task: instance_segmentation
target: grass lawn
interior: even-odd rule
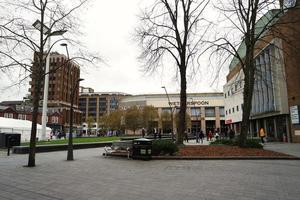
[[[112,136],[114,137],[93,137],[77,138],[73,138],[73,143],[87,143],[100,142],[111,141],[120,140],[120,137]],[[68,143],[68,139],[56,139],[58,140],[45,141],[41,141],[37,142],[37,145],[41,145],[56,144],[66,144]],[[28,142],[20,144],[23,146],[28,146],[29,144],[29,142]]]

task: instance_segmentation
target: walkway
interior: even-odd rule
[[[102,156],[103,148],[74,151],[75,161],[65,161],[67,152],[37,153],[37,167],[33,168],[22,167],[27,163],[27,155],[13,155],[7,158],[3,151],[0,155],[0,200],[54,200],[120,200],[124,199],[159,200],[163,199],[168,200],[214,200],[223,199],[246,200],[298,200],[300,195],[300,161],[268,160],[230,160],[206,161],[202,160],[184,161],[173,160],[163,161],[156,160],[148,161],[129,160],[122,158],[106,158]]]
[[[265,143],[264,148],[264,149],[269,150],[270,150],[287,154],[292,155],[298,157],[300,157],[300,144],[298,143],[277,143],[273,142],[271,143]]]

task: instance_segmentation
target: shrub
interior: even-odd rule
[[[238,142],[237,140],[221,139],[219,140],[217,140],[210,143],[210,145],[225,145],[234,146],[238,146]],[[245,144],[245,148],[260,148],[264,147],[260,144],[260,140],[256,139],[247,139]]]
[[[154,140],[152,143],[152,155],[173,155],[177,152],[179,151],[177,145],[170,140]]]
[[[246,142],[245,147],[250,148],[263,148],[263,147],[259,140],[253,139],[247,139]]]
[[[210,145],[225,145],[234,146],[238,145],[236,140],[222,139],[218,139],[220,140],[216,140],[212,142],[210,142]]]

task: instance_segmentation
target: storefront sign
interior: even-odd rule
[[[230,120],[226,120],[225,123],[226,124],[231,124],[232,123],[232,119],[228,119]]]
[[[291,120],[292,124],[300,124],[300,117],[299,117],[300,115],[299,110],[300,112],[299,107],[300,106],[294,105],[296,106],[291,106],[290,108],[290,112]]]
[[[187,105],[197,106],[198,104],[198,106],[209,105],[209,101],[204,101],[206,100],[202,101],[189,101],[188,100]],[[170,102],[170,105],[176,106],[180,106],[180,102]]]

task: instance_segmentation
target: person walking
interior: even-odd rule
[[[196,143],[199,143],[199,133],[197,128],[196,131]]]
[[[216,131],[215,136],[216,140],[220,139],[219,138],[219,133],[217,132]]]
[[[144,139],[145,135],[145,128],[142,128],[142,136]]]
[[[154,139],[158,138],[157,137],[157,128],[154,128]]]
[[[208,134],[209,140],[209,141],[213,141],[212,140],[213,135],[211,129]]]
[[[202,130],[201,129],[199,136],[201,143],[202,144],[203,144],[204,134]]]
[[[158,131],[158,137],[161,141],[162,137],[162,130],[160,128]]]
[[[187,131],[184,131],[184,134],[186,142],[188,143],[188,135]]]
[[[234,139],[235,135],[235,133],[233,129],[230,129],[229,133],[229,137],[230,139]]]
[[[259,131],[259,135],[261,139],[262,144],[264,144],[264,138],[266,135],[265,131],[263,127],[261,127]]]

